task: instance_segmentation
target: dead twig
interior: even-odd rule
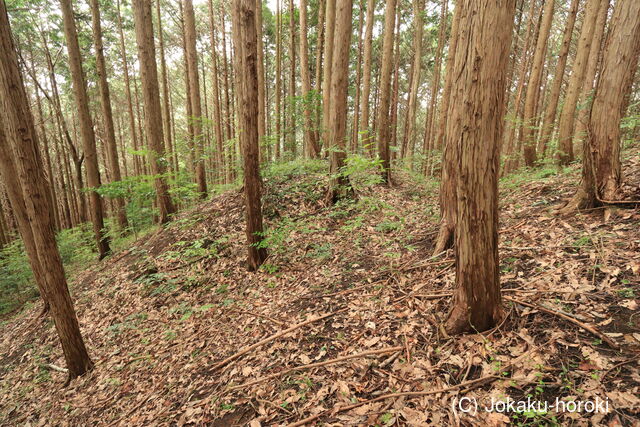
[[[290,372],[303,370],[312,369],[337,363],[356,358],[361,358],[374,355],[384,354],[401,350],[403,347],[399,346],[397,347],[392,347],[384,349],[374,350],[364,352],[340,357],[324,361],[294,367],[282,370],[282,371],[262,377],[250,382],[231,387],[227,390],[231,391],[240,389],[254,385],[271,379],[280,377]]]
[[[212,370],[217,370],[227,365],[253,350],[262,346],[267,343],[272,341],[291,332],[309,324],[331,317],[341,312],[346,311],[346,308],[332,313],[326,314],[316,318],[307,320],[292,326],[291,327],[257,342],[249,346],[217,363],[212,368]]]
[[[611,348],[618,349],[621,347],[610,338],[592,326],[589,325],[563,313],[546,308],[542,306],[525,302],[512,297],[508,297],[504,296],[503,299],[525,306],[550,314],[557,316],[578,326],[605,341]]]

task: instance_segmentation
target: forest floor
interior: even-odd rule
[[[573,193],[579,181],[578,165],[558,174],[551,166],[501,179],[500,238],[501,279],[506,317],[497,328],[480,334],[448,337],[440,326],[447,315],[454,275],[452,250],[432,258],[432,245],[438,228],[437,184],[417,179],[402,171],[394,176],[395,187],[374,186],[360,190],[357,202],[344,202],[330,208],[322,204],[326,182],[324,165],[291,163],[268,175],[264,186],[269,258],[258,273],[248,273],[243,267],[246,256],[242,196],[236,189],[217,196],[182,214],[165,228],[139,239],[130,247],[72,277],[71,286],[84,336],[96,369],[65,387],[64,361],[50,318],[37,318],[42,306],[36,305],[0,325],[0,424],[5,425],[307,425],[506,425],[637,425],[640,414],[640,210],[619,208],[605,223],[600,209],[563,217],[554,213]],[[625,197],[640,199],[640,156],[637,151],[624,159]],[[496,400],[539,402],[539,406],[503,411],[484,411]],[[557,398],[567,402],[583,402],[583,407],[555,407]]]

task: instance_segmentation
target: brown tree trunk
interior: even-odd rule
[[[515,0],[463,0],[456,3],[455,14],[460,13],[459,40],[453,72],[457,76],[452,89],[453,97],[446,144],[455,145],[459,161],[460,173],[456,175],[457,200],[456,249],[456,281],[452,306],[445,326],[449,333],[484,331],[494,326],[502,317],[499,272],[498,243],[498,176],[499,154],[505,107],[506,81],[515,6]]]
[[[300,3],[300,64],[302,88],[304,122],[304,142],[307,155],[311,158],[317,158],[319,154],[319,149],[318,144],[315,138],[315,133],[313,129],[312,112],[312,104],[310,98],[311,87],[308,54],[307,25],[307,0],[301,0]]]
[[[256,0],[256,16],[257,52],[258,95],[259,104],[258,107],[258,137],[260,152],[260,161],[263,162],[266,160],[266,150],[264,139],[266,135],[266,96],[264,56],[263,29],[263,19],[262,14],[263,10],[262,5],[262,0]]]
[[[171,216],[176,210],[168,191],[168,186],[165,180],[165,167],[161,160],[164,156],[163,132],[155,50],[151,3],[147,0],[133,0],[134,19],[143,93],[145,105],[145,125],[149,148],[148,153],[149,165],[154,178],[154,184],[156,192],[156,201],[159,212],[158,219],[161,225],[169,221]]]
[[[165,57],[164,36],[164,32],[162,24],[160,4],[160,0],[156,1],[156,8],[158,35],[158,46],[160,57],[160,71],[162,83],[162,98],[163,120],[163,127],[166,143],[165,149],[168,156],[171,170],[177,174],[178,170],[178,163],[177,154],[174,149],[173,144],[173,137],[171,123],[171,113],[169,95],[169,88],[166,61]]]
[[[323,72],[322,71],[325,31],[325,17],[326,7],[325,0],[318,0],[318,12],[317,35],[315,74],[314,88],[316,97],[321,94]],[[315,106],[315,120],[314,127],[315,139],[318,145],[319,153],[321,149],[320,144],[321,140],[320,135],[320,129],[322,110],[322,104],[314,100]]]
[[[95,137],[91,115],[90,115],[86,85],[81,59],[71,0],[60,0],[63,16],[65,37],[67,44],[70,67],[72,78],[74,95],[80,123],[80,128],[85,158],[85,164],[88,185],[92,189],[89,193],[92,222],[100,259],[104,258],[110,253],[109,238],[104,231],[104,219],[102,199],[95,189],[101,186],[99,171]]]
[[[578,7],[580,0],[572,0],[569,9],[561,46],[559,53],[553,82],[547,106],[544,113],[540,139],[538,143],[537,152],[540,157],[544,157],[550,139],[553,132],[553,124],[554,124],[566,67],[573,31],[575,24]]]
[[[390,124],[391,136],[390,147],[394,147],[390,154],[390,158],[391,160],[395,159],[397,151],[398,120],[399,98],[399,87],[400,65],[400,20],[401,13],[400,6],[400,2],[397,2],[395,38],[394,61],[394,72],[392,90],[390,118]]]
[[[364,42],[363,64],[363,86],[361,98],[361,120],[360,129],[362,133],[362,146],[367,147],[369,152],[373,155],[373,150],[369,125],[370,106],[372,55],[372,45],[374,16],[376,0],[367,0],[366,19]]]
[[[522,130],[523,134],[524,150],[524,157],[525,165],[531,167],[536,161],[536,142],[535,138],[536,112],[537,102],[540,91],[540,84],[545,60],[546,56],[547,44],[553,19],[555,0],[545,0],[546,2],[543,14],[543,18],[538,36],[526,93]]]
[[[258,114],[259,95],[258,88],[256,17],[256,4],[254,0],[234,0],[233,32],[234,42],[236,51],[234,56],[237,69],[244,71],[239,74],[238,99],[239,126],[241,130],[239,133],[244,161],[244,187],[247,225],[246,230],[248,254],[247,265],[249,271],[256,271],[268,256],[265,247],[259,247],[262,239],[263,225],[261,206],[261,180],[259,171]]]
[[[358,53],[356,69],[356,83],[355,81],[356,90],[354,102],[354,106],[353,121],[350,148],[351,152],[356,152],[357,150],[359,139],[360,102],[362,73],[362,61],[363,57],[362,53],[363,42],[362,38],[364,23],[365,4],[363,0],[359,0],[358,33],[358,48],[357,46]]]
[[[391,86],[391,74],[393,63],[393,54],[394,32],[396,13],[396,0],[386,0],[385,12],[384,35],[383,42],[381,64],[379,104],[377,121],[378,123],[378,152],[381,164],[383,170],[382,179],[384,183],[391,184],[391,161],[389,145],[391,141],[390,108]]]
[[[417,94],[420,84],[420,80],[422,64],[422,43],[424,23],[423,22],[423,16],[424,2],[421,0],[413,0],[414,27],[413,30],[414,34],[413,41],[413,60],[410,73],[410,87],[408,97],[408,105],[405,120],[404,134],[400,151],[400,158],[407,159],[408,147],[415,145],[414,137],[417,107]],[[410,158],[406,160],[411,168],[412,162]],[[440,25],[445,25],[441,20]]]
[[[274,154],[277,161],[280,157],[280,147],[282,135],[282,112],[281,108],[282,84],[282,27],[281,23],[282,19],[282,14],[280,4],[280,0],[276,0],[276,45],[275,86],[275,114],[276,126],[274,142],[275,146]]]
[[[56,243],[53,225],[50,214],[52,208],[44,175],[42,162],[38,154],[38,141],[26,94],[20,72],[15,48],[10,30],[8,16],[4,2],[0,2],[0,100],[7,119],[7,123],[0,123],[0,133],[5,127],[7,135],[0,135],[0,170],[8,187],[13,186],[15,191],[12,204],[15,210],[22,210],[23,218],[19,229],[26,245],[30,241],[34,247],[27,251],[36,276],[40,276],[40,289],[44,300],[50,304],[52,317],[60,340],[68,370],[70,380],[85,373],[94,366],[85,347],[67,285],[61,258]]]
[[[183,6],[185,25],[185,35],[189,80],[189,95],[192,113],[191,119],[193,124],[193,129],[195,165],[195,177],[197,185],[197,190],[201,199],[205,199],[207,195],[207,187],[205,170],[203,156],[203,134],[202,127],[203,119],[201,102],[197,55],[196,48],[196,40],[195,17],[192,0],[183,0]]]
[[[296,32],[295,8],[293,0],[289,0],[289,20],[290,40],[289,51],[290,68],[289,91],[289,98],[292,111],[288,116],[290,120],[289,144],[294,159],[295,158],[297,149],[296,133],[297,123],[295,107],[296,87],[296,46],[295,42]]]
[[[216,141],[216,159],[218,178],[218,183],[224,183],[224,148],[223,143],[222,120],[218,79],[218,57],[216,49],[217,45],[216,32],[213,4],[213,0],[209,0],[208,5],[209,8],[210,34],[212,50],[212,61],[211,59],[212,72],[213,115],[214,134]]]
[[[602,0],[587,0],[585,13],[575,59],[573,65],[570,79],[559,120],[558,141],[558,164],[561,166],[567,165],[574,160],[573,144],[574,126],[578,98],[584,83],[586,71],[586,66],[591,50],[591,46],[593,39],[593,35],[600,5]]]
[[[347,177],[341,173],[346,155],[345,149],[347,134],[347,106],[349,58],[352,24],[352,0],[341,0],[337,2],[337,7],[332,14],[327,13],[327,17],[334,16],[335,25],[333,38],[334,42],[332,57],[331,108],[329,120],[331,124],[329,144],[330,150],[330,180],[327,201],[334,204],[338,199],[350,195],[352,191]]]
[[[323,79],[322,102],[323,108],[322,127],[323,143],[325,147],[330,147],[330,132],[332,124],[330,123],[331,111],[331,103],[332,71],[335,25],[335,20],[336,0],[326,0],[325,23],[326,21],[325,30],[324,61],[323,70]]]
[[[640,2],[633,0],[618,0],[615,4],[608,35],[606,40],[601,72],[598,81],[591,109],[588,130],[588,136],[585,140],[581,187],[562,212],[569,213],[577,209],[587,209],[607,204],[618,199],[621,180],[620,147],[620,123],[624,113],[631,86],[630,82],[636,75],[640,53]],[[610,213],[608,208],[605,212],[605,221]]]
[[[592,96],[599,64],[602,53],[602,45],[610,4],[610,0],[602,0],[596,21],[591,50],[586,66],[585,79],[581,90],[580,101],[580,107],[577,113],[578,115],[575,124],[574,138],[580,143],[584,144],[584,140],[586,136],[587,123],[589,119],[590,103],[590,97]],[[582,146],[578,144],[577,149],[581,150]]]
[[[108,156],[108,162],[112,180],[117,182],[122,180],[118,157],[109,88],[106,75],[107,71],[104,55],[102,39],[102,32],[98,0],[91,0],[91,8],[93,28],[93,36],[96,59],[96,65],[102,110],[105,130],[106,147]],[[122,231],[128,228],[128,223],[125,211],[125,203],[124,199],[119,197],[114,200],[116,211],[116,217],[118,225]]]

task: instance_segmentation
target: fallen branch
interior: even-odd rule
[[[346,310],[346,308],[341,310],[299,323],[287,329],[266,338],[245,348],[238,352],[215,364],[212,368],[214,370],[220,369],[235,360],[255,349],[260,347],[265,344],[304,326],[333,316]]]
[[[578,326],[596,336],[600,338],[612,348],[619,350],[620,346],[605,334],[591,326],[572,317],[560,312],[546,308],[542,306],[525,302],[515,298],[503,296],[504,299],[525,306],[550,314],[554,315],[573,323]]]
[[[227,390],[231,391],[240,389],[254,385],[271,379],[276,378],[291,372],[316,368],[337,363],[356,358],[360,358],[369,356],[389,353],[401,350],[404,348],[399,346],[397,347],[392,347],[383,349],[367,351],[361,353],[344,356],[324,361],[293,367],[262,377],[250,382],[231,387]]]
[[[64,373],[68,373],[68,369],[67,368],[63,368],[53,364],[43,364],[45,365],[41,365],[41,366],[55,371]]]

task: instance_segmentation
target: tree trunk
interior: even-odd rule
[[[280,157],[280,145],[282,130],[282,112],[281,108],[282,84],[282,28],[281,24],[282,16],[280,4],[280,0],[276,0],[276,45],[275,88],[275,105],[276,127],[274,142],[275,146],[274,154],[277,161]]]
[[[65,36],[67,44],[70,67],[72,78],[74,95],[80,123],[80,128],[85,158],[85,164],[88,185],[92,189],[89,194],[92,222],[100,259],[104,258],[110,253],[109,238],[104,231],[104,224],[102,199],[95,189],[101,186],[99,171],[95,137],[91,115],[89,109],[85,78],[81,60],[77,34],[71,0],[60,0],[63,16]]]
[[[266,135],[266,114],[265,77],[264,54],[263,31],[262,0],[256,0],[256,16],[257,52],[258,95],[258,137],[260,152],[260,161],[263,162],[266,160],[266,156],[265,143],[264,139]]]
[[[330,147],[330,132],[332,124],[330,123],[331,111],[331,99],[333,52],[334,45],[335,23],[336,0],[326,0],[325,23],[326,21],[325,32],[324,59],[323,72],[323,81],[322,100],[323,110],[322,125],[323,143],[325,147]]]
[[[108,162],[112,180],[117,182],[122,180],[118,157],[109,88],[106,74],[107,72],[104,55],[102,39],[102,32],[98,0],[91,0],[91,8],[93,28],[93,37],[96,59],[96,65],[102,110],[105,130],[106,147],[108,156]],[[125,202],[123,198],[119,197],[114,200],[115,203],[117,223],[121,230],[127,230],[128,224],[125,209]]]
[[[452,306],[445,326],[449,333],[484,331],[494,326],[502,317],[499,272],[498,243],[498,176],[499,154],[505,107],[506,81],[515,6],[515,0],[462,0],[456,4],[455,14],[460,13],[459,40],[453,72],[457,76],[452,89],[453,99],[447,137],[447,144],[455,145],[459,161],[460,173],[456,175],[457,200],[456,249],[456,281]]]
[[[640,53],[640,2],[633,0],[618,0],[615,4],[608,35],[606,40],[601,72],[598,81],[591,109],[587,136],[583,153],[582,186],[562,211],[568,214],[576,209],[587,209],[607,204],[618,199],[621,179],[620,148],[620,123],[623,116],[631,86],[630,82],[634,77],[637,70]],[[606,209],[605,216],[606,221],[610,212]]]
[[[50,304],[52,317],[61,342],[70,380],[87,372],[93,365],[83,341],[74,309],[67,285],[61,258],[57,247],[50,213],[52,209],[41,160],[38,154],[38,141],[26,94],[20,72],[15,48],[10,30],[8,16],[4,2],[0,2],[0,100],[8,123],[0,123],[0,133],[6,127],[7,135],[0,135],[0,169],[8,187],[14,186],[14,210],[22,210],[23,218],[21,222],[20,231],[27,246],[29,240],[33,246],[28,253],[36,277],[40,276],[40,289],[44,300]]]
[[[156,10],[158,30],[158,46],[160,57],[160,71],[162,83],[162,98],[163,120],[163,127],[166,143],[166,152],[169,158],[170,169],[177,174],[179,168],[178,163],[177,153],[174,149],[173,144],[173,137],[171,125],[171,112],[169,96],[169,88],[164,43],[164,32],[162,24],[160,4],[160,0],[156,0]]]
[[[545,110],[540,139],[538,143],[537,151],[540,157],[544,157],[550,139],[553,132],[553,124],[554,124],[566,67],[569,52],[579,3],[580,0],[572,0],[571,2],[565,27],[560,51],[558,57],[553,83],[549,97],[549,101]]]
[[[176,210],[168,191],[168,186],[165,180],[165,167],[161,160],[164,156],[162,118],[159,92],[152,17],[151,4],[149,0],[134,0],[133,4],[136,38],[145,106],[145,130],[147,135],[149,148],[148,153],[148,160],[154,180],[157,207],[159,211],[158,221],[162,224],[168,222],[171,216]]]
[[[203,121],[200,90],[197,55],[196,48],[196,40],[195,17],[192,0],[183,0],[183,6],[185,25],[185,33],[186,49],[189,78],[189,95],[192,113],[191,117],[193,129],[195,168],[195,177],[197,185],[197,190],[201,199],[205,199],[207,195],[207,187],[205,170],[203,156],[203,136],[202,125]]]
[[[367,147],[370,153],[374,153],[371,140],[371,134],[369,126],[371,82],[372,54],[372,44],[374,17],[376,0],[367,0],[366,20],[364,42],[363,88],[361,98],[361,122],[360,127],[362,134],[362,146]]]
[[[393,63],[393,54],[394,32],[396,13],[396,0],[386,0],[383,46],[382,51],[380,82],[380,88],[378,114],[378,152],[383,170],[382,179],[384,183],[391,184],[391,165],[390,150],[389,146],[391,139],[390,114],[391,74]]]
[[[541,26],[538,36],[526,93],[522,130],[523,134],[524,148],[524,157],[525,165],[531,167],[536,161],[536,143],[535,136],[536,112],[537,102],[540,91],[540,85],[546,54],[548,38],[553,20],[555,0],[546,0]]]
[[[360,0],[359,3],[358,32],[358,46],[357,48],[358,52],[356,70],[356,80],[355,84],[356,90],[354,102],[354,106],[353,121],[350,148],[351,152],[355,153],[357,150],[359,139],[360,102],[361,92],[362,68],[362,51],[363,43],[362,36],[363,32],[365,7],[364,0]]]
[[[352,0],[339,0],[333,14],[327,13],[327,17],[334,16],[335,25],[333,37],[334,42],[331,71],[332,78],[331,85],[331,108],[329,120],[331,124],[329,144],[330,150],[330,180],[327,201],[332,204],[340,198],[348,196],[352,193],[348,179],[341,171],[346,157],[347,119],[347,106],[349,59],[349,54],[352,26]]]
[[[259,245],[262,239],[263,225],[261,206],[261,181],[259,168],[258,123],[258,112],[259,96],[258,87],[256,17],[256,4],[254,0],[234,0],[233,36],[236,51],[234,56],[238,69],[243,71],[238,75],[239,79],[238,91],[239,135],[241,142],[244,161],[244,187],[246,211],[246,233],[248,244],[248,253],[247,266],[249,271],[256,271],[267,257],[267,250]]]
[[[209,8],[210,34],[212,50],[212,58],[211,62],[212,70],[212,87],[214,115],[213,119],[214,131],[216,142],[216,158],[218,178],[219,183],[224,183],[224,148],[223,143],[222,120],[219,89],[218,82],[218,57],[216,49],[217,45],[215,21],[214,17],[213,0],[209,0],[208,4]]]
[[[305,124],[304,125],[304,143],[306,148],[306,152],[310,158],[317,158],[319,154],[319,149],[317,141],[315,139],[315,132],[313,131],[312,110],[312,105],[310,97],[311,92],[311,88],[308,53],[307,26],[307,0],[300,0],[300,65],[302,85],[302,92]]]
[[[290,41],[289,50],[290,68],[289,91],[289,96],[291,108],[291,112],[288,116],[290,120],[290,126],[289,143],[293,158],[295,158],[297,149],[296,135],[297,119],[296,121],[297,112],[295,111],[296,83],[296,52],[295,35],[296,31],[295,8],[293,0],[289,0],[289,19]]]
[[[575,124],[574,138],[580,143],[584,144],[584,140],[586,136],[587,123],[589,119],[589,114],[591,101],[590,97],[592,96],[599,64],[602,53],[602,45],[608,14],[610,4],[610,0],[602,0],[595,27],[590,55],[587,62],[584,82],[581,90],[580,101],[580,107],[577,113],[578,115]],[[582,147],[579,143],[577,148],[581,150]]]
[[[318,12],[317,35],[315,74],[314,86],[316,98],[314,98],[315,112],[315,119],[314,128],[315,139],[318,145],[318,154],[321,150],[320,144],[321,140],[320,135],[320,129],[322,110],[322,104],[316,101],[317,96],[321,94],[323,70],[322,72],[325,31],[325,17],[326,7],[325,0],[318,0]]]
[[[422,64],[422,46],[423,30],[424,26],[423,19],[424,2],[421,0],[413,0],[414,25],[413,50],[413,61],[411,66],[410,77],[411,82],[408,97],[408,105],[405,120],[404,134],[400,151],[400,158],[407,159],[408,147],[415,145],[414,137],[417,107],[417,93],[420,86],[420,79]],[[410,167],[412,167],[412,162],[409,157],[407,160]],[[440,25],[445,25],[441,20]]]
[[[558,151],[558,164],[561,166],[567,165],[574,160],[573,145],[574,125],[578,99],[584,82],[586,71],[586,66],[591,50],[591,46],[593,39],[593,35],[600,5],[602,0],[587,0],[585,13],[575,59],[573,64],[571,76],[567,90],[559,120]]]

